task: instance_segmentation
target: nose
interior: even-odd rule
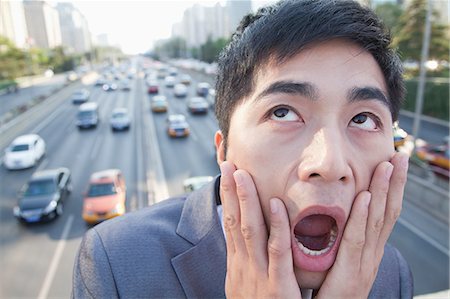
[[[317,131],[313,136],[310,143],[304,149],[302,153],[302,158],[298,170],[298,175],[301,180],[305,181],[313,179],[320,179],[327,182],[339,182],[346,183],[352,175],[352,171],[348,162],[351,157],[348,157],[349,154],[346,149],[348,145],[345,141],[340,133],[336,130],[323,128],[323,129]]]

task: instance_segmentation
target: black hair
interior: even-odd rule
[[[237,104],[253,92],[255,78],[259,70],[272,61],[280,64],[297,54],[310,44],[335,39],[344,39],[354,43],[371,53],[381,68],[385,79],[388,92],[388,98],[393,121],[397,120],[399,111],[404,98],[405,90],[402,75],[403,70],[399,57],[391,47],[391,37],[389,32],[373,11],[354,1],[344,0],[286,0],[260,9],[254,14],[250,14],[244,17],[232,37],[230,42],[222,52],[219,58],[216,86],[216,104],[215,111],[225,142],[225,149],[229,129],[231,116]]]

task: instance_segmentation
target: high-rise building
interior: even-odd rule
[[[58,12],[51,5],[44,1],[25,0],[23,4],[25,14],[25,18],[27,26],[28,35],[33,41],[34,45],[41,48],[50,49],[62,44]]]
[[[23,6],[22,2],[16,1],[4,0],[0,0],[0,35],[4,36],[11,40],[15,45],[16,47],[23,48],[26,46],[27,34],[27,30],[24,12]]]
[[[91,40],[87,22],[85,18],[77,8],[72,5],[74,4],[67,2],[63,2],[57,4],[56,8],[59,14],[59,21],[61,29],[62,44],[66,47],[72,52],[77,53],[83,53],[87,52],[91,50]]]

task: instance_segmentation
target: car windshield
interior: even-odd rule
[[[113,195],[117,193],[115,187],[113,183],[103,183],[101,184],[94,184],[90,185],[90,187],[87,195],[89,196],[87,197],[93,197],[104,196]]]
[[[122,118],[124,118],[128,115],[124,112],[117,112],[113,114],[112,117],[113,118],[119,119]]]
[[[29,145],[27,144],[18,144],[11,147],[11,152],[28,151],[29,149]]]
[[[27,187],[24,195],[27,197],[37,196],[51,194],[55,192],[56,188],[55,184],[53,180],[42,180],[38,181],[34,181],[29,183]]]
[[[78,113],[78,117],[81,118],[89,118],[93,116],[94,114],[94,112],[92,111],[81,111]]]

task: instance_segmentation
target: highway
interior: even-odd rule
[[[0,244],[2,272],[0,279],[0,298],[70,298],[73,261],[82,237],[88,228],[81,217],[82,195],[86,188],[89,177],[92,172],[109,168],[120,168],[127,182],[127,212],[131,212],[172,196],[183,194],[182,181],[190,176],[209,175],[215,176],[219,173],[213,146],[213,136],[218,127],[212,109],[205,115],[191,115],[186,108],[186,98],[174,98],[172,89],[164,87],[160,79],[160,94],[165,94],[169,102],[169,113],[184,113],[191,127],[191,135],[186,138],[171,139],[166,132],[166,113],[157,114],[151,113],[150,102],[142,72],[138,72],[131,85],[131,90],[106,92],[99,87],[93,86],[95,76],[68,86],[58,92],[18,122],[3,137],[1,151],[16,136],[32,132],[40,135],[47,143],[47,153],[37,166],[28,170],[9,171],[0,166]],[[397,246],[411,265],[415,279],[415,294],[423,294],[449,288],[448,228],[409,204],[405,204],[401,218],[391,237],[391,242]],[[53,222],[28,225],[20,224],[13,216],[12,210],[17,200],[17,193],[36,170],[60,167],[68,167],[72,171],[73,191],[64,207],[64,214]],[[99,103],[101,121],[97,128],[79,131],[75,124],[76,106],[71,103],[70,94],[83,86],[91,91],[90,101]],[[114,107],[127,107],[133,118],[129,132],[111,132],[109,118]],[[193,73],[193,81],[189,88],[189,94],[193,96],[196,82],[202,79]],[[139,70],[140,63],[137,59],[134,66]]]

